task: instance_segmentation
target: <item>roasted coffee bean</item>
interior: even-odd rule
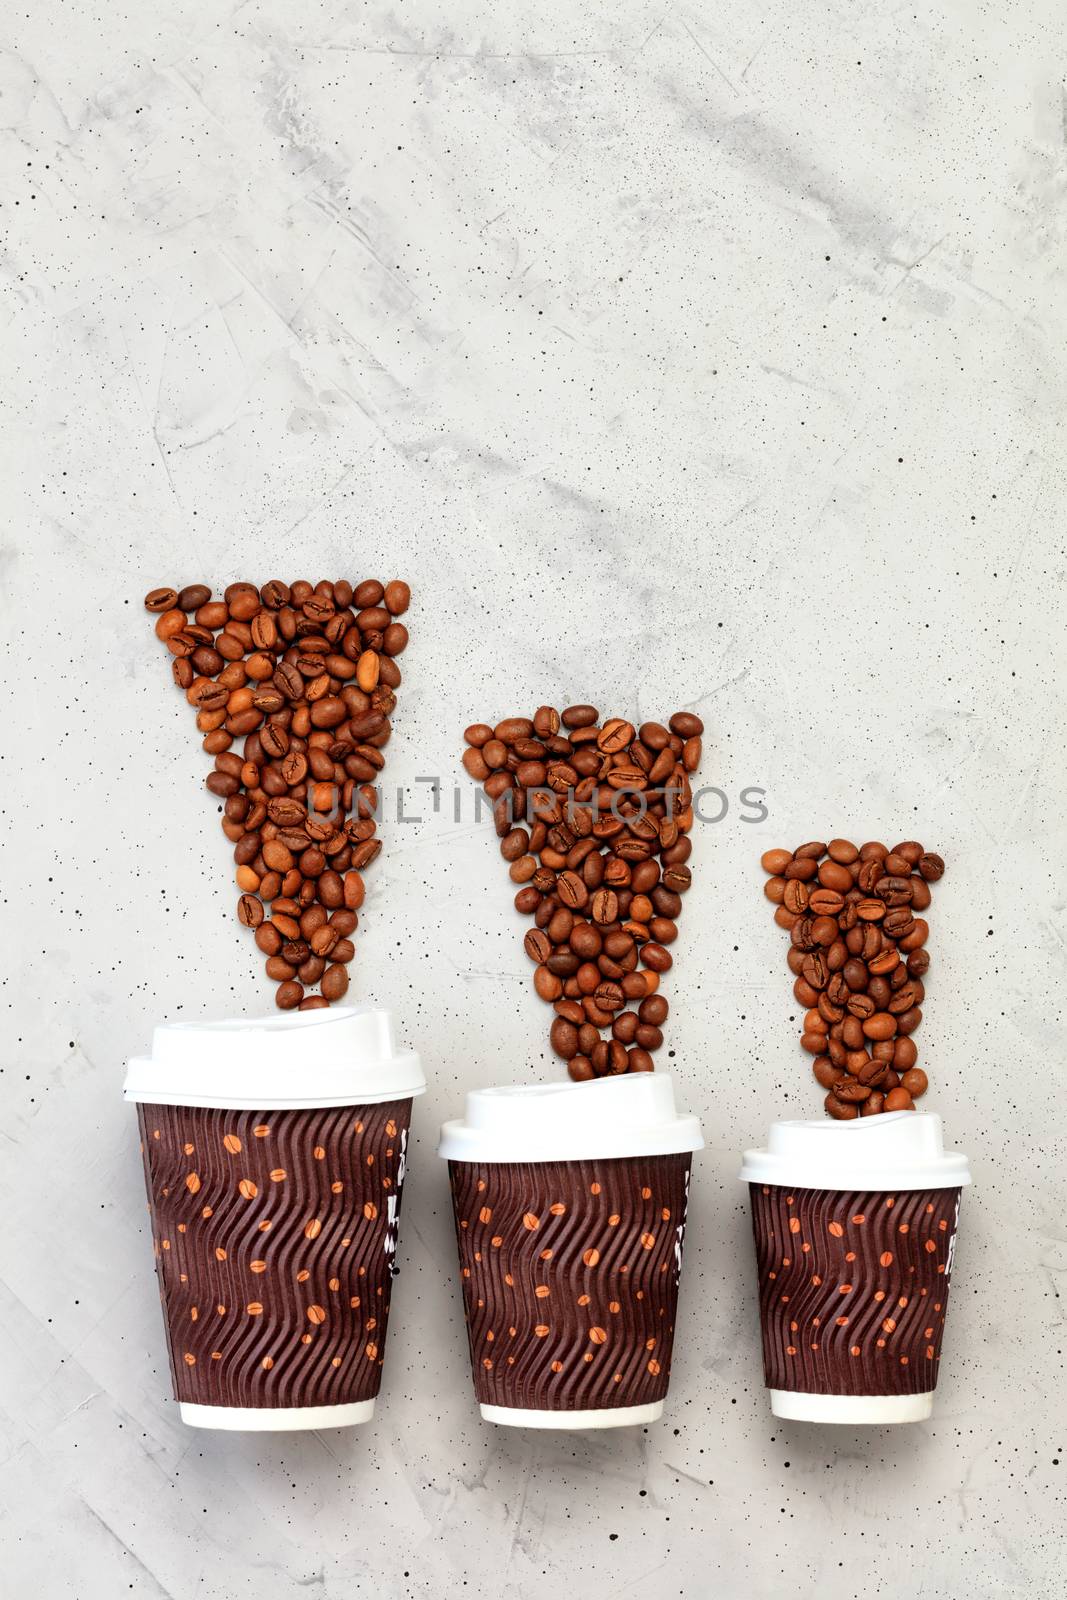
[[[296,1008],[304,998],[304,991],[301,983],[294,981],[285,981],[280,984],[276,991],[275,1002],[279,1009],[288,1010]]]
[[[256,942],[266,955],[296,969],[303,983],[329,979],[320,996],[288,995],[282,1007],[320,1005],[343,992],[342,979],[328,974],[322,954],[307,951],[307,940],[324,924],[329,907],[352,921],[336,928],[334,966],[341,971],[354,952],[348,936],[364,893],[358,870],[377,855],[373,783],[384,759],[377,748],[386,742],[400,671],[380,653],[384,637],[408,602],[406,585],[392,585],[389,607],[374,611],[385,591],[376,579],[362,586],[360,620],[348,609],[356,595],[348,581],[286,584],[274,579],[260,590],[244,582],[229,585],[222,600],[214,601],[205,585],[152,593],[157,633],[177,656],[176,681],[196,708],[207,751],[226,759],[207,780],[210,790],[224,800],[223,828],[236,843],[240,919],[255,927]],[[364,692],[357,665],[370,652],[379,663],[376,681]],[[395,654],[407,640],[402,627],[389,641]],[[353,809],[343,829],[333,810],[345,813]],[[244,754],[229,747],[243,736]],[[326,809],[307,815],[308,802]],[[303,924],[311,907],[320,917]],[[264,900],[274,913],[265,921]],[[306,786],[310,766],[316,785]]]
[[[859,1109],[857,1105],[840,1100],[831,1089],[824,1102],[825,1110],[830,1117],[836,1120],[853,1120],[859,1115]]]
[[[821,863],[817,874],[819,883],[822,888],[844,894],[848,892],[853,886],[852,874],[846,866],[842,865],[831,859]]]
[[[843,1069],[834,1065],[829,1056],[819,1055],[813,1063],[813,1073],[817,1081],[823,1088],[830,1089],[845,1076]]]
[[[254,894],[244,893],[238,901],[238,918],[242,925],[256,929],[264,922],[264,908],[262,903]]]
[[[890,1112],[914,1109],[913,1099],[909,1092],[902,1086],[890,1090],[885,1099],[884,1106],[885,1112]]]
[[[557,1017],[553,1023],[550,1032],[550,1041],[553,1049],[563,1060],[568,1060],[578,1053],[578,1030],[563,1017]]]
[[[887,1073],[887,1065],[883,1060],[867,1058],[859,1067],[855,1075],[859,1083],[870,1088],[878,1088],[884,1083]]]
[[[802,967],[802,975],[806,982],[815,990],[821,990],[825,988],[831,976],[828,971],[821,951],[813,951],[807,955]]]
[[[512,880],[530,887],[516,895],[516,908],[534,916],[536,933],[547,937],[548,947],[526,941],[534,961],[537,992],[557,1005],[580,999],[579,1025],[594,1029],[594,1038],[579,1040],[577,1052],[599,1076],[608,1071],[645,1070],[641,1054],[628,1067],[627,1044],[646,1054],[663,1045],[659,1027],[624,1007],[648,1001],[669,966],[683,897],[691,883],[687,768],[697,764],[700,719],[669,729],[655,723],[636,727],[625,718],[600,719],[595,707],[577,703],[561,713],[541,706],[532,718],[508,717],[492,725],[471,723],[465,734],[464,765],[497,804],[494,820]],[[598,1032],[609,1027],[617,1050],[610,1053]]]
[[[932,853],[923,853],[917,863],[918,871],[923,880],[929,883],[938,881],[943,876],[945,869],[944,861],[939,855]]]
[[[612,890],[600,889],[592,897],[590,907],[593,920],[600,925],[614,922],[618,916],[618,897]],[[595,859],[590,856],[587,860]]]
[[[784,886],[781,902],[789,912],[799,915],[805,912],[808,908],[810,894],[807,883],[799,879],[782,879]]]
[[[831,1092],[838,1101],[855,1106],[861,1104],[869,1098],[871,1091],[869,1087],[855,1079],[846,1077],[835,1084]]]
[[[761,864],[766,872],[776,876],[781,876],[785,868],[792,860],[792,853],[783,849],[773,849],[764,853],[761,859]]]
[[[349,976],[345,966],[336,964],[326,968],[320,983],[320,989],[324,998],[331,1002],[341,1000],[349,987]]]
[[[788,881],[797,879],[809,881],[817,876],[817,864],[812,858],[793,858],[783,870],[783,875]]]
[[[808,908],[811,914],[819,916],[836,916],[842,909],[844,905],[844,898],[840,893],[833,889],[821,887],[811,891],[808,896]]]
[[[545,963],[553,953],[553,945],[546,932],[538,930],[532,930],[526,934],[524,942],[525,951],[530,960],[540,964]]]

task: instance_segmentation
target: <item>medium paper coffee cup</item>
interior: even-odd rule
[[[130,1061],[124,1097],[137,1105],[159,1284],[176,1398],[183,1421],[195,1426],[256,1430],[338,1427],[370,1419],[380,1385],[412,1098],[426,1087],[417,1055],[397,1051],[388,1012],[357,1006],[294,1013],[253,1021],[168,1025],[155,1029],[151,1056]]]
[[[875,1424],[924,1420],[931,1415],[940,1361],[962,1188],[971,1181],[966,1156],[943,1150],[941,1117],[929,1113],[901,1112],[844,1123],[821,1121],[782,1122],[771,1128],[767,1149],[746,1151],[740,1176],[750,1187],[758,1275],[764,1368],[773,1414],[784,1418],[850,1424]]]
[[[578,1083],[492,1088],[468,1094],[464,1119],[444,1124],[439,1152],[449,1164],[474,1385],[484,1419],[504,1424],[544,1428],[601,1428],[650,1422],[661,1416],[670,1375],[692,1152],[704,1146],[697,1119],[676,1112],[670,1076],[645,1074]]]

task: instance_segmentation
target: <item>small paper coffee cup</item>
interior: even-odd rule
[[[782,1122],[771,1128],[767,1149],[745,1152],[741,1176],[750,1188],[757,1266],[764,1369],[773,1414],[784,1418],[848,1424],[875,1424],[923,1420],[931,1415],[940,1361],[962,1187],[971,1182],[966,1156],[943,1149],[941,1118],[934,1114],[903,1112],[849,1122]]]
[[[662,1414],[671,1368],[692,1152],[704,1146],[698,1121],[676,1112],[670,1076],[645,1074],[579,1083],[493,1088],[468,1094],[464,1119],[444,1124],[439,1153],[448,1158],[474,1385],[483,1418],[497,1423],[540,1428],[602,1428],[651,1422]]]
[[[356,1006],[294,1013],[258,1020],[157,1027],[151,1056],[130,1062],[124,1097],[137,1103],[155,1256],[174,1387],[183,1422],[221,1429],[286,1430],[345,1426],[370,1419],[381,1380],[412,1099],[426,1087],[417,1055],[396,1051],[388,1012]]]

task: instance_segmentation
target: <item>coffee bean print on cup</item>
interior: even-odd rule
[[[774,921],[789,934],[788,966],[794,977],[793,996],[803,1012],[800,1044],[813,1059],[812,1074],[825,1094],[824,1109],[832,1119],[846,1120],[913,1108],[928,1087],[927,1074],[917,1066],[918,1051],[914,1036],[923,1016],[929,928],[925,915],[932,902],[931,885],[944,876],[945,862],[915,841],[903,841],[892,848],[873,840],[858,847],[845,838],[811,842],[792,851],[778,847],[763,853],[764,893],[775,907]]]
[[[691,1156],[687,1153],[608,1160],[519,1163],[449,1162],[469,1345],[476,1396],[482,1404],[559,1411],[640,1406],[664,1398],[669,1384]]]
[[[523,939],[537,995],[556,1011],[548,1042],[575,1081],[653,1069],[670,1009],[660,987],[673,966],[679,918],[691,882],[692,776],[700,763],[703,722],[693,712],[678,712],[665,724],[602,716],[593,705],[577,704],[562,710],[542,705],[530,717],[510,716],[494,725],[475,723],[466,728],[463,766],[491,801],[500,851],[516,889],[515,908],[535,924]]]
[[[138,1110],[157,1269],[176,1399],[201,1405],[278,1408],[341,1405],[372,1398],[380,1388],[411,1104],[406,1099],[360,1107],[252,1111],[140,1104]]]
[[[949,1292],[949,1282],[961,1191],[959,1187],[894,1193],[810,1190],[751,1184],[753,1222],[759,1278],[765,1378],[768,1388],[820,1394],[891,1395],[926,1393],[936,1386]]]
[[[395,659],[407,645],[407,628],[398,620],[411,602],[407,583],[368,581],[232,583],[217,600],[205,584],[154,588],[144,597],[158,636],[172,655],[173,678],[193,708],[205,752],[214,762],[204,784],[220,805],[222,829],[234,847],[237,919],[253,933],[281,1010],[318,1008],[344,998],[365,889],[364,873],[382,848],[377,833],[377,789],[401,675]]]

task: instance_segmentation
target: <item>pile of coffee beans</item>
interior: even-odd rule
[[[408,609],[411,591],[404,582],[272,582],[262,585],[234,582],[217,601],[206,584],[154,589],[145,598],[146,609],[157,614],[156,632],[174,657],[173,677],[196,712],[196,722],[215,767],[204,782],[223,803],[222,829],[235,846],[238,921],[253,929],[281,1010],[320,1008],[345,996],[364,886],[362,871],[377,857],[375,780],[382,767],[401,675],[395,661],[408,642],[407,628],[396,619]]]
[[[682,898],[690,883],[692,804],[690,776],[699,767],[703,723],[691,712],[677,712],[666,726],[651,721],[636,727],[621,717],[602,718],[592,705],[574,705],[561,712],[544,705],[534,715],[467,727],[463,765],[491,799],[500,849],[516,885],[515,908],[535,921],[523,944],[533,964],[535,992],[556,1011],[549,1042],[576,1082],[610,1074],[651,1071],[670,1007],[659,991],[661,976],[670,969]]]
[[[760,858],[768,877],[764,892],[776,907],[775,921],[790,933],[789,967],[794,975],[794,997],[806,1010],[800,1044],[814,1057],[813,1074],[826,1093],[825,1110],[840,1121],[911,1108],[928,1087],[913,1036],[921,1021],[929,957],[927,952],[928,924],[920,914],[932,903],[930,885],[943,877],[945,862],[915,841],[900,842],[891,850],[875,840],[858,847],[846,839],[806,843],[796,850],[771,849]]]

